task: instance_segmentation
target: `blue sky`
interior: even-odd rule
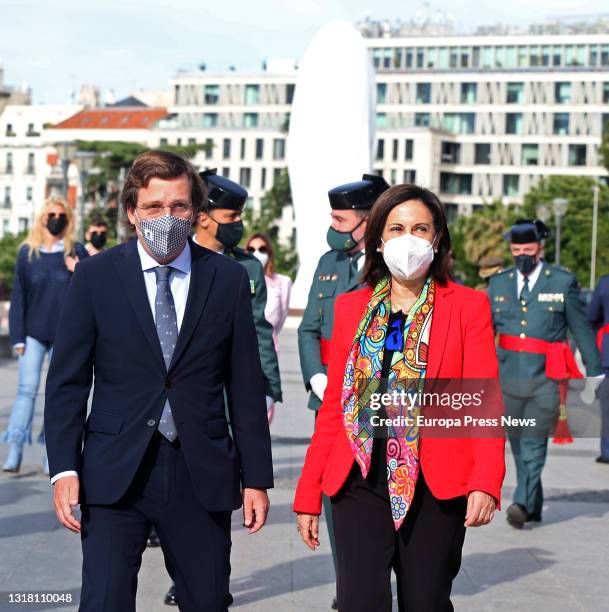
[[[210,70],[224,70],[233,64],[239,69],[258,69],[265,58],[299,58],[316,29],[331,19],[339,18],[355,21],[366,17],[408,20],[423,8],[423,2],[396,0],[183,0],[0,0],[0,61],[4,68],[6,84],[17,85],[25,82],[32,87],[35,103],[63,103],[68,101],[70,92],[84,84],[100,85],[103,93],[113,88],[119,97],[137,88],[163,88],[178,69],[194,70],[199,63],[205,62]],[[443,10],[454,16],[462,28],[491,23],[522,23],[554,15],[579,15],[599,12],[598,0],[505,0],[499,3],[476,0],[438,0],[429,3],[432,10]]]

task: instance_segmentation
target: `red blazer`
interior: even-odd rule
[[[334,322],[328,370],[328,383],[317,419],[315,429],[295,495],[294,511],[315,514],[321,513],[321,494],[333,496],[341,489],[353,465],[354,458],[343,424],[340,398],[347,359],[355,334],[372,294],[372,289],[366,288],[340,295],[336,300]],[[430,334],[427,378],[498,378],[498,370],[490,306],[486,294],[448,281],[446,286],[436,285],[436,296]],[[420,441],[420,462],[427,483],[433,495],[439,499],[450,499],[477,490],[487,492],[499,502],[501,488],[505,472],[504,450],[505,440],[503,436],[491,438],[458,438],[422,437]]]

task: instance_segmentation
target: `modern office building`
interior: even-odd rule
[[[532,26],[525,31],[503,28],[480,28],[474,35],[455,35],[447,24],[429,23],[421,25],[368,22],[359,24],[376,70],[377,106],[377,153],[374,168],[392,183],[414,181],[437,191],[453,211],[467,212],[474,206],[500,198],[507,202],[521,203],[524,195],[543,175],[566,174],[606,177],[597,152],[603,124],[609,120],[609,20],[601,18],[592,22],[561,22]],[[201,164],[219,167],[222,173],[246,185],[256,203],[285,165],[289,116],[297,72],[292,64],[270,64],[258,74],[242,74],[237,72],[180,74],[172,81],[175,103],[169,110],[176,116],[166,127],[158,130],[158,144],[206,140],[214,147]]]

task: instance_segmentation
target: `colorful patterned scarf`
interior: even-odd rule
[[[355,458],[361,469],[363,477],[367,477],[370,466],[375,428],[371,421],[371,417],[380,413],[370,408],[371,396],[379,391],[391,303],[391,281],[388,276],[377,284],[355,336],[346,366],[341,400],[343,411],[343,421]],[[404,325],[403,349],[394,351],[388,377],[387,392],[400,391],[415,393],[422,389],[426,372],[429,336],[435,293],[435,281],[429,276],[418,298],[410,310]],[[387,445],[387,478],[392,516],[396,531],[401,526],[412,501],[419,470],[419,430],[414,423],[411,427],[389,427]],[[399,405],[386,407],[386,417],[393,418],[400,415],[415,417],[417,413]]]

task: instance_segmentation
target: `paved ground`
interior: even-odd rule
[[[462,569],[454,587],[454,603],[457,611],[505,610],[522,612],[559,611],[609,611],[609,467],[594,463],[599,442],[586,438],[566,447],[551,446],[550,457],[544,477],[546,500],[543,525],[516,532],[506,525],[502,512],[490,526],[467,532]],[[314,554],[299,542],[290,509],[293,491],[312,429],[312,414],[305,409],[305,397],[299,372],[294,329],[287,329],[281,337],[281,358],[285,403],[279,407],[272,429],[277,487],[271,493],[272,508],[269,525],[259,534],[250,537],[240,526],[240,515],[234,514],[232,591],[236,599],[233,609],[248,612],[328,610],[334,591],[332,563],[326,539]],[[28,448],[22,472],[17,478],[0,475],[0,590],[6,603],[6,591],[72,591],[77,597],[80,581],[80,547],[78,538],[59,527],[51,509],[49,480],[40,473],[41,447]],[[161,601],[168,584],[160,550],[154,549],[145,552],[140,579],[138,610],[150,612],[169,610]],[[16,381],[16,362],[0,362],[0,429],[4,429],[11,407]],[[509,501],[515,479],[510,455],[504,497]],[[52,609],[48,605],[34,608],[0,603],[0,610]],[[42,404],[40,400],[35,421],[35,432],[39,432]],[[76,610],[76,606],[58,607],[54,610]],[[0,446],[0,459],[4,460],[5,450]]]

